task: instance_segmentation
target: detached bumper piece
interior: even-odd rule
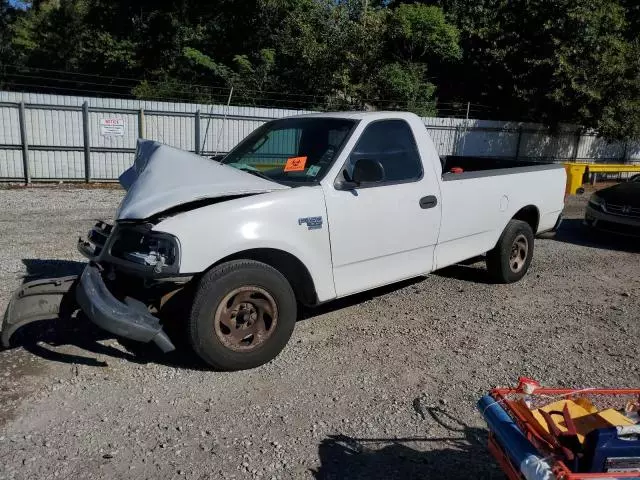
[[[107,331],[119,336],[144,343],[153,342],[165,353],[175,350],[175,346],[163,330],[158,318],[149,313],[141,302],[130,298],[125,299],[125,303],[121,302],[111,294],[104,282],[101,274],[96,266],[90,264],[85,269],[81,276],[76,292],[76,299],[82,310],[92,322]]]
[[[74,276],[67,277],[39,280],[26,283],[17,290],[12,297],[6,310],[2,325],[1,338],[2,346],[6,348],[11,346],[11,337],[20,328],[33,322],[56,319],[68,305],[73,310],[73,297],[71,291],[78,277]]]

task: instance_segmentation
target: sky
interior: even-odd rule
[[[13,6],[13,7],[25,9],[28,7],[27,2],[20,0],[8,0],[9,5]]]

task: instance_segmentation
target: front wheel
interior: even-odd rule
[[[215,267],[202,276],[196,291],[189,321],[189,336],[193,349],[206,363],[219,370],[241,370],[259,366],[275,358],[288,342],[294,328],[297,316],[297,308],[295,296],[287,279],[277,270],[266,264],[251,260],[236,260]]]
[[[501,283],[512,283],[521,279],[526,273],[532,260],[534,248],[534,234],[529,224],[523,221],[517,220],[511,220],[506,227],[493,250],[487,253],[486,264],[489,272],[496,282]]]

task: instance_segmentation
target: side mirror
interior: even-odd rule
[[[341,180],[336,183],[336,188],[340,190],[352,190],[358,187],[363,183],[376,183],[384,180],[385,175],[383,167],[379,161],[367,159],[360,159],[355,162],[352,176],[349,176],[347,169],[343,171],[344,180]]]
[[[364,158],[356,161],[353,171],[352,178],[353,182],[359,185],[363,183],[374,183],[383,181],[385,175],[383,165],[378,161]]]

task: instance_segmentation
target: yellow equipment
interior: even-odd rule
[[[589,173],[608,173],[631,172],[640,172],[640,164],[609,164],[587,163],[572,163],[565,163],[564,166],[567,174],[566,193],[572,195],[576,194],[578,189],[582,186],[582,181],[587,168]]]

